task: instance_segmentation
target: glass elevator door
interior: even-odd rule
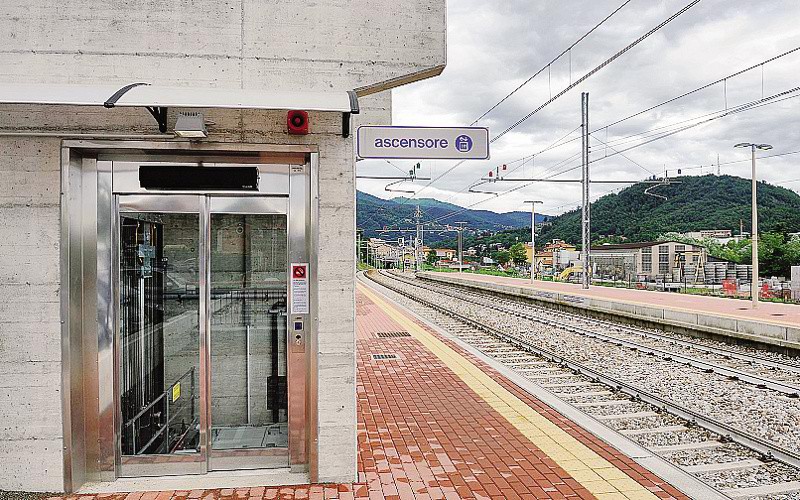
[[[287,385],[286,355],[287,335],[287,237],[286,216],[277,214],[212,213],[210,217],[210,328],[211,397],[210,469],[257,468],[269,466],[288,466]]]
[[[120,367],[119,374],[121,466],[123,475],[147,475],[158,473],[198,472],[205,469],[205,460],[201,453],[201,405],[200,390],[201,364],[200,351],[201,317],[200,283],[202,274],[200,258],[201,238],[199,213],[171,213],[165,210],[134,210],[121,212],[119,218],[119,306],[118,310]],[[185,197],[184,201],[197,212],[200,197]],[[153,464],[164,464],[155,469]]]
[[[212,470],[288,467],[289,463],[287,328],[288,255],[287,208],[286,199],[261,197],[221,197],[210,195],[132,195],[118,197],[117,291],[118,421],[120,476],[202,473]]]

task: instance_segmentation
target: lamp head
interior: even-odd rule
[[[203,114],[198,112],[184,112],[178,114],[174,129],[174,132],[176,136],[184,138],[197,139],[203,139],[208,137],[208,135]]]

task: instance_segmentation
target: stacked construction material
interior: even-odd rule
[[[753,279],[752,265],[737,264],[735,267],[735,278],[739,280],[739,282],[746,282],[750,283]]]
[[[705,265],[704,279],[705,277],[705,283],[712,284],[720,284],[727,279],[736,279],[735,270],[732,263],[724,262],[710,262]]]

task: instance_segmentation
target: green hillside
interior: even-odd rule
[[[652,240],[667,232],[685,232],[709,229],[729,229],[738,234],[741,220],[747,233],[750,229],[751,197],[750,180],[731,176],[706,175],[681,177],[678,183],[656,187],[650,191],[667,197],[667,200],[644,194],[647,184],[636,184],[617,193],[603,196],[591,205],[592,228],[592,241],[603,239],[637,242]],[[800,231],[800,195],[788,189],[760,182],[758,186],[759,232],[772,232],[783,233]],[[580,221],[580,211],[576,209],[553,218],[543,227],[539,241],[545,241],[557,238],[573,243],[580,243],[581,236]]]

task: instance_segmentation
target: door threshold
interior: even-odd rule
[[[113,493],[120,493],[142,491],[195,490],[227,488],[242,488],[266,486],[289,486],[309,483],[309,477],[307,472],[291,472],[289,467],[277,469],[245,470],[227,471],[215,471],[204,474],[151,477],[121,478],[108,482],[87,482],[76,492],[80,494]]]

